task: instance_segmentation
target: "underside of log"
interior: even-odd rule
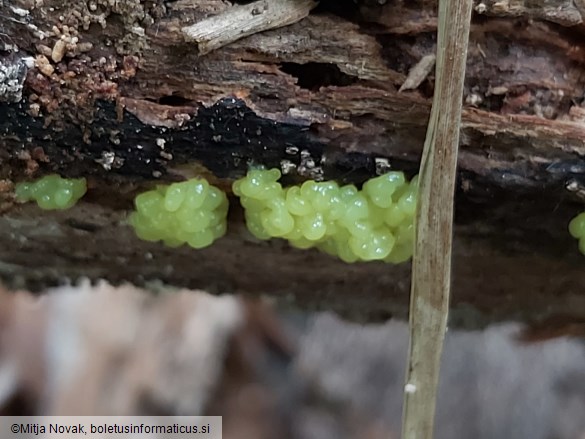
[[[417,173],[435,81],[432,73],[400,91],[412,68],[435,50],[436,3],[430,0],[377,2],[323,2],[305,18],[291,25],[251,35],[202,55],[195,43],[186,41],[181,30],[234,7],[223,1],[68,2],[61,0],[0,2],[0,277],[10,285],[38,288],[83,276],[144,284],[154,280],[194,288],[268,295],[306,307],[332,309],[357,318],[377,319],[407,313],[410,264],[391,266],[379,263],[346,264],[314,251],[294,250],[281,241],[259,242],[246,233],[237,199],[232,199],[228,235],[206,250],[174,249],[138,240],[125,222],[135,194],[154,185],[200,174],[229,192],[231,182],[255,164],[281,168],[285,185],[311,178],[358,183],[387,170],[403,170],[411,176]],[[567,231],[567,223],[585,205],[585,45],[581,11],[570,1],[514,3],[484,1],[476,4],[470,37],[456,200],[453,309],[486,316],[488,320],[514,318],[533,320],[562,315],[577,319],[585,318],[585,260]],[[89,193],[74,209],[53,214],[13,201],[13,183],[53,172],[66,176],[88,178]],[[475,316],[464,324],[482,324]]]

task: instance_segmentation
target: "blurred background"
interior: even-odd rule
[[[343,320],[330,313],[314,313],[275,308],[268,303],[231,296],[212,296],[202,291],[174,290],[143,291],[131,286],[113,287],[104,282],[94,286],[83,282],[76,286],[62,287],[40,296],[23,291],[0,293],[0,414],[5,415],[222,415],[224,438],[256,439],[271,438],[319,439],[399,437],[408,333],[407,323],[393,320],[365,325]],[[555,333],[550,322],[545,331],[504,322],[475,330],[449,330],[444,351],[437,415],[437,438],[484,438],[585,439],[585,341],[577,336],[579,325],[559,327]]]

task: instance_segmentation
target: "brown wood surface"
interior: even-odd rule
[[[174,250],[138,241],[124,222],[134,195],[145,187],[202,173],[225,189],[254,162],[286,169],[286,184],[317,177],[359,183],[385,169],[402,169],[411,175],[418,170],[434,82],[432,73],[416,90],[397,91],[420,59],[435,52],[436,2],[323,2],[306,18],[289,26],[253,35],[201,56],[183,37],[180,29],[231,7],[222,1],[110,2],[103,0],[84,2],[13,0],[0,3],[0,211],[0,275],[8,284],[37,287],[83,276],[140,283],[155,279],[181,286],[269,295],[307,307],[332,309],[355,317],[378,318],[407,312],[410,264],[393,267],[377,263],[348,265],[315,252],[294,250],[279,242],[255,242],[245,233],[237,201],[233,200],[229,235],[204,251]],[[582,318],[585,314],[585,259],[566,230],[568,221],[585,206],[585,109],[582,105],[585,88],[585,32],[579,8],[570,1],[513,2],[476,2],[470,37],[457,186],[453,286],[454,319],[466,324],[481,324],[482,318],[539,320],[560,315]],[[12,183],[51,172],[88,177],[90,190],[81,204],[68,212],[46,213],[31,205],[16,205],[12,199]]]

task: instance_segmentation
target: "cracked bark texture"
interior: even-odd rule
[[[205,251],[173,250],[137,240],[124,222],[136,193],[155,184],[201,174],[225,189],[254,162],[286,170],[285,183],[319,178],[358,183],[388,169],[401,169],[412,175],[417,172],[433,91],[433,73],[414,90],[399,90],[412,68],[435,50],[436,2],[430,0],[377,2],[322,2],[309,16],[289,26],[252,35],[203,55],[182,37],[181,29],[232,7],[218,0],[118,2],[95,0],[84,2],[15,0],[0,2],[0,277],[10,285],[37,288],[84,276],[143,284],[154,281],[221,292],[264,293],[307,308],[328,308],[356,318],[375,319],[407,313],[410,265],[389,266],[375,263],[348,265],[315,252],[293,250],[281,242],[257,242],[244,230],[242,215],[233,199],[228,235]],[[585,91],[585,46],[580,1],[500,2],[483,1],[475,4],[468,56],[457,187],[453,283],[454,322],[468,326],[505,318],[578,320],[585,317],[583,258],[566,230],[568,221],[583,208],[585,197],[585,109],[582,104]],[[15,205],[12,195],[13,183],[51,172],[88,178],[89,193],[73,210],[55,213],[40,212],[34,205]]]

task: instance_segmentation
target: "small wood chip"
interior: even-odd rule
[[[245,5],[236,5],[219,14],[182,29],[186,41],[196,43],[200,54],[203,55],[247,36],[267,30],[286,26],[299,21],[308,15],[311,10],[316,6],[317,2],[310,0],[261,0]]]
[[[433,69],[435,64],[436,58],[436,54],[430,54],[421,58],[421,59],[409,72],[408,76],[400,88],[399,91],[416,89],[429,74]]]
[[[37,55],[35,62],[36,66],[42,74],[48,77],[52,75],[54,71],[54,67],[50,64],[49,60],[43,55]]]
[[[56,63],[60,62],[63,58],[65,54],[66,50],[66,42],[63,40],[59,39],[55,44],[53,47],[51,55],[52,60]]]

